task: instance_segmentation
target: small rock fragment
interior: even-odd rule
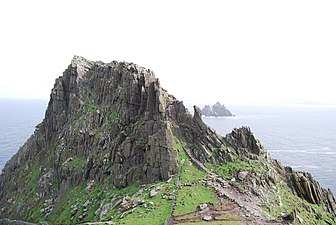
[[[90,203],[91,203],[90,200],[87,200],[83,205],[84,208],[87,208]]]
[[[208,205],[204,203],[205,204],[203,204],[198,205],[197,209],[198,207],[198,210],[202,211],[200,210],[203,210],[208,207]]]
[[[239,172],[237,177],[238,177],[239,180],[243,181],[246,177],[248,175],[248,171],[242,171],[240,172]]]
[[[151,198],[155,196],[158,192],[154,190],[151,190],[149,194],[149,195]]]
[[[202,218],[204,221],[211,221],[213,219],[211,215],[207,215]]]

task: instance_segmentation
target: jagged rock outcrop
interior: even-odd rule
[[[247,149],[247,152],[250,152],[256,155],[258,155],[265,152],[259,140],[255,138],[254,134],[251,131],[249,127],[243,127],[239,129],[236,128],[229,134],[226,137],[230,145],[234,146],[238,149],[243,148],[243,149]]]
[[[292,189],[292,191],[302,198],[313,204],[323,204],[327,210],[332,213],[336,212],[336,204],[335,198],[329,188],[328,190],[321,188],[318,182],[314,180],[311,174],[307,172],[301,172],[293,171],[293,169],[289,167],[286,167],[287,181],[289,185]]]
[[[164,120],[165,99],[169,98],[168,94],[161,88],[159,82],[151,71],[133,64],[113,62],[109,64],[93,63],[80,57],[75,57],[63,76],[57,79],[51,95],[51,99],[46,113],[46,117],[41,126],[40,130],[46,134],[42,143],[42,148],[48,148],[55,143],[62,148],[57,150],[63,154],[57,155],[57,169],[70,157],[83,157],[86,162],[85,177],[76,179],[80,180],[100,176],[102,172],[109,174],[115,186],[127,186],[132,180],[140,180],[144,182],[149,182],[161,179],[168,179],[170,175],[176,172],[176,164],[173,151],[170,146],[171,139],[167,132],[167,124]],[[64,170],[60,176],[71,177]],[[86,111],[84,116],[77,112],[80,110]],[[64,153],[64,149],[76,154]],[[110,163],[111,169],[104,166]],[[157,150],[165,147],[164,151]],[[103,165],[104,171],[100,170]]]
[[[180,176],[178,157],[182,150],[177,150],[177,142],[190,159],[190,163],[207,174],[203,183],[211,184],[218,192],[235,202],[243,209],[257,216],[268,215],[266,219],[272,218],[265,210],[270,207],[270,196],[280,188],[307,203],[323,205],[325,211],[331,213],[318,220],[329,220],[331,215],[335,215],[335,199],[331,192],[322,189],[310,175],[296,172],[272,159],[247,126],[235,129],[225,137],[219,135],[202,121],[202,112],[196,105],[192,116],[182,103],[163,89],[152,71],[131,63],[113,61],[109,63],[95,62],[76,56],[61,77],[57,78],[51,93],[44,120],[36,128],[34,133],[16,154],[7,163],[0,177],[0,217],[37,221],[41,219],[55,218],[55,210],[59,213],[66,202],[72,202],[69,208],[67,223],[76,217],[76,221],[83,221],[86,217],[95,215],[98,220],[104,220],[110,211],[118,209],[121,213],[120,219],[140,204],[147,205],[145,201],[136,198],[142,189],[132,196],[109,192],[99,187],[120,188],[140,184],[148,184],[158,181],[169,181],[175,176]],[[71,193],[77,192],[90,197],[83,202],[71,198]],[[172,201],[176,198],[176,190],[168,195]],[[182,187],[177,178],[176,187]],[[264,203],[265,209],[260,207]],[[236,178],[240,183],[235,182]]]
[[[201,112],[203,113],[201,114],[205,116],[220,117],[229,117],[234,116],[226,107],[218,102],[212,106],[206,105],[203,108]]]

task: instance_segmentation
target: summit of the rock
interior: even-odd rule
[[[83,66],[88,65],[92,65],[93,62],[88,60],[85,58],[81,56],[75,55],[74,55],[72,60],[71,61],[71,65],[72,67],[76,67],[77,65],[81,65]]]
[[[234,212],[234,219],[243,223],[268,224],[279,224],[301,220],[311,223],[335,223],[336,202],[331,192],[320,187],[309,173],[296,172],[289,167],[284,167],[271,157],[248,127],[237,128],[223,138],[202,121],[201,110],[195,105],[193,117],[180,101],[163,89],[152,71],[132,63],[114,61],[109,63],[88,60],[76,55],[62,75],[56,79],[44,119],[36,128],[35,132],[5,166],[0,177],[0,218],[20,219],[35,222],[47,221],[51,224],[73,224],[86,222],[109,221],[130,224],[176,224],[193,220],[199,221],[203,218],[226,222],[225,214]],[[185,217],[195,211],[196,218]]]

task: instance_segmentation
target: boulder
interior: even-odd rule
[[[155,196],[155,195],[159,193],[155,190],[151,190],[149,193],[149,195],[151,198]]]
[[[205,204],[199,204],[197,207],[197,209],[201,211],[202,210],[206,209],[208,206],[208,205],[204,203]]]
[[[242,181],[245,179],[248,174],[248,171],[240,171],[237,176],[238,179]]]
[[[111,203],[107,203],[104,205],[103,206],[100,211],[100,220],[103,220],[106,213],[110,210],[111,206]]]
[[[83,205],[84,208],[87,208],[91,202],[89,201],[91,200],[87,200]]]
[[[214,219],[213,218],[211,215],[205,215],[207,216],[203,216],[202,219],[202,220],[206,221],[210,221]]]

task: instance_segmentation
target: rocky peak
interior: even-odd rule
[[[220,102],[218,101],[217,100],[216,104],[212,105],[218,107],[222,106]]]
[[[243,127],[239,128],[235,128],[230,134],[226,135],[226,138],[231,145],[234,146],[239,149],[242,148],[247,150],[247,152],[250,152],[256,155],[260,155],[261,152],[264,152],[261,144],[259,140],[255,138],[254,134],[251,131],[249,127]]]
[[[77,68],[79,66],[90,68],[94,62],[90,61],[85,58],[84,57],[75,55],[71,61],[71,65],[73,68]]]
[[[225,117],[234,116],[225,106],[218,102],[212,106],[206,105],[204,106],[202,110],[202,114],[206,116],[221,117]]]
[[[202,120],[202,114],[201,109],[196,106],[194,106],[194,115],[193,117],[194,121],[200,122],[204,122]]]

